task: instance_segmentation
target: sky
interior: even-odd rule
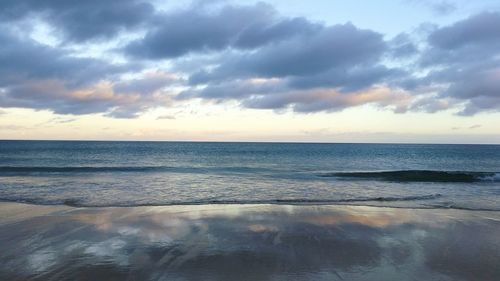
[[[500,143],[500,1],[430,0],[382,0],[378,1],[290,0],[259,1],[245,0],[180,1],[134,0],[107,1],[93,0],[2,0],[0,4],[0,139],[125,140],[182,141],[239,141],[433,143]]]

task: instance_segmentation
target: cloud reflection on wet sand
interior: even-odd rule
[[[336,206],[228,205],[210,206],[180,206],[158,207],[55,209],[53,213],[29,217],[25,215],[16,221],[0,224],[0,280],[121,280],[125,279],[154,280],[460,280],[500,280],[500,213],[473,212],[453,210],[421,210]],[[13,205],[1,203],[0,214],[8,207]],[[33,214],[37,213],[38,206],[31,206]]]

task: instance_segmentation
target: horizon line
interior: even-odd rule
[[[23,141],[30,142],[34,142],[38,141],[43,142],[109,142],[141,142],[174,143],[233,143],[278,144],[364,144],[387,145],[491,145],[498,146],[500,143],[445,143],[423,142],[332,142],[310,141],[257,141],[259,140],[252,141],[234,140],[222,141],[200,140],[125,140],[121,139],[114,140],[92,139],[87,140],[83,139],[0,139],[0,142],[14,141],[23,142]]]

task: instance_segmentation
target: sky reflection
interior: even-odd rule
[[[500,261],[500,214],[451,210],[420,210],[335,206],[220,205],[216,206],[177,206],[161,207],[54,209],[53,213],[36,216],[39,206],[30,207],[32,214],[0,225],[0,280],[32,279],[37,280],[119,280],[127,279],[156,280],[420,280],[498,280],[500,276],[498,265]],[[5,214],[14,204],[0,204],[0,213]]]

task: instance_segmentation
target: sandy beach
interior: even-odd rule
[[[209,205],[113,208],[75,208],[63,206],[42,206],[11,203],[0,203],[0,280],[7,280],[493,280],[500,280],[500,213],[496,212],[425,209],[406,209],[351,206]]]

